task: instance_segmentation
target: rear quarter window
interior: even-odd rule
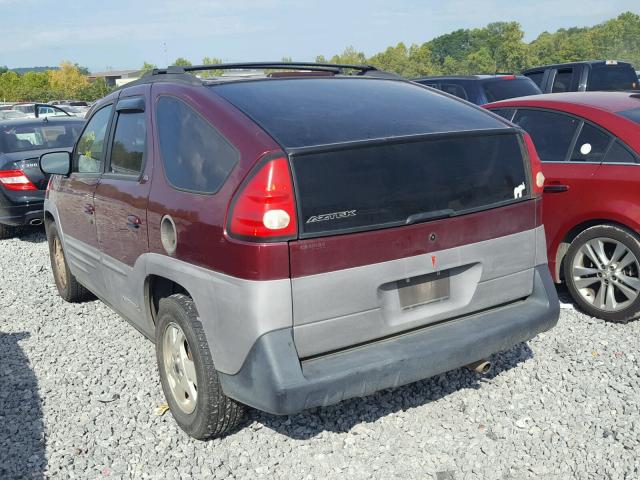
[[[161,154],[166,176],[170,184],[176,189],[208,194],[217,192],[239,160],[239,152],[211,125],[186,103],[174,97],[162,96],[157,100],[156,111],[157,127]]]

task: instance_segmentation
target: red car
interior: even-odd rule
[[[543,221],[546,232],[549,267],[556,282],[565,282],[575,302],[587,313],[611,321],[627,321],[640,315],[640,279],[639,275],[640,241],[640,94],[628,92],[578,92],[532,96],[492,103],[485,106],[523,128],[532,136],[543,165],[543,172],[546,178],[543,199]]]

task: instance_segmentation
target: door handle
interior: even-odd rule
[[[545,185],[543,191],[546,193],[558,193],[565,192],[569,190],[569,185],[564,185],[558,184],[556,185]]]
[[[89,215],[93,215],[95,211],[95,207],[91,204],[84,204],[83,209],[84,213]]]
[[[131,229],[137,229],[141,226],[142,222],[140,218],[138,216],[134,215],[128,215],[127,218],[127,227]]]

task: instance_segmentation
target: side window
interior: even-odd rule
[[[440,90],[450,94],[466,100],[468,98],[465,90],[462,86],[455,84],[448,83],[444,83],[440,85]]]
[[[80,173],[100,173],[102,170],[102,161],[105,142],[112,106],[106,106],[95,113],[88,123],[79,140],[74,154],[73,163],[74,167],[73,171]]]
[[[142,172],[143,160],[146,143],[146,129],[145,116],[144,112],[121,112],[118,115],[110,158],[110,162],[108,172],[116,174],[137,176]]]
[[[541,88],[542,86],[542,82],[544,75],[544,71],[536,71],[538,72],[533,72],[526,74],[526,76],[536,83],[537,86]]]
[[[498,108],[496,109],[491,109],[492,112],[498,115],[499,115],[507,120],[512,121],[513,115],[514,117],[515,109],[513,108]]]
[[[182,101],[173,97],[163,96],[157,101],[156,116],[160,150],[167,179],[174,188],[212,194],[220,188],[239,159],[239,153],[226,139],[192,108]]]
[[[570,116],[562,114],[541,110],[518,109],[513,121],[530,134],[535,145],[540,158],[544,162],[558,162],[565,161],[570,147],[580,121]]]
[[[573,73],[572,67],[567,69],[558,69],[553,82],[552,91],[553,93],[560,92],[566,92],[571,91],[571,84]]]
[[[590,124],[584,123],[576,142],[570,158],[571,161],[594,162],[602,162],[603,158],[612,139],[611,136]]]
[[[603,161],[606,163],[638,163],[636,156],[632,153],[618,140],[616,140],[609,149],[605,156]]]

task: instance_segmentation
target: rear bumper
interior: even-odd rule
[[[234,375],[219,373],[221,384],[226,395],[257,409],[274,414],[292,414],[308,408],[334,404],[348,398],[365,396],[380,390],[410,383],[457,368],[511,347],[553,327],[557,322],[559,314],[558,298],[547,265],[543,264],[535,268],[533,292],[528,298],[491,310],[467,316],[352,349],[306,361],[300,362],[295,347],[291,329],[276,330],[261,336],[254,345],[239,372]]]
[[[42,222],[44,217],[43,202],[35,202],[19,205],[0,205],[0,224],[4,224],[16,226],[27,225],[34,221],[40,221],[40,225]]]

